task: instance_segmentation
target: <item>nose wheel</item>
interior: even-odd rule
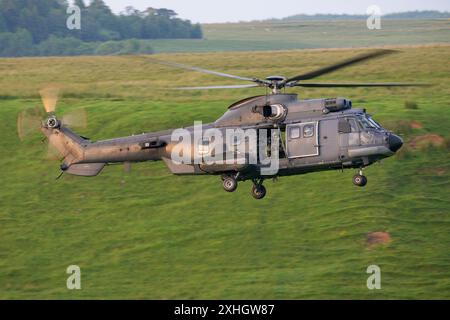
[[[353,177],[353,184],[357,186],[362,187],[366,186],[368,181],[366,176],[363,175],[363,171],[361,168],[358,173],[358,174]]]

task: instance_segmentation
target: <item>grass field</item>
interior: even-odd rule
[[[411,45],[437,43],[448,43],[450,39],[450,20],[382,20],[381,30],[368,30],[365,20],[335,21],[296,21],[282,22],[278,21],[218,24],[209,24],[203,25],[204,35],[205,40],[162,40],[150,41],[156,53],[179,52],[243,51],[268,50],[281,50],[315,48],[337,48],[370,46]]]
[[[1,186],[0,194],[0,298],[85,299],[89,298],[206,299],[303,299],[322,298],[413,299],[450,299],[449,139],[450,135],[450,46],[404,47],[401,53],[328,75],[324,80],[371,81],[413,81],[434,83],[432,88],[408,89],[319,89],[298,91],[303,98],[341,96],[351,98],[355,105],[365,107],[378,121],[402,134],[407,142],[400,154],[365,170],[370,183],[363,189],[355,188],[350,181],[354,171],[320,173],[284,178],[276,182],[267,181],[268,195],[262,202],[250,197],[250,182],[241,183],[235,194],[224,193],[218,177],[173,177],[162,163],[144,163],[133,166],[131,173],[124,173],[122,166],[110,166],[97,178],[64,177],[57,181],[58,163],[44,160],[45,148],[38,133],[21,143],[16,134],[16,115],[25,108],[39,105],[37,90],[48,83],[65,84],[59,114],[84,106],[89,113],[89,128],[78,132],[95,140],[192,124],[194,120],[213,121],[225,111],[228,104],[246,96],[261,93],[260,89],[198,92],[176,92],[165,89],[179,85],[231,83],[211,76],[175,70],[146,62],[144,57],[101,57],[0,59],[0,149]],[[360,53],[361,49],[315,50],[162,55],[157,57],[244,76],[293,75]],[[66,287],[66,268],[72,264],[80,265],[82,274],[82,291],[69,291]],[[382,273],[382,290],[369,291],[366,286],[366,268],[373,264],[380,265]],[[366,234],[376,231],[388,232],[393,240],[389,244],[367,247]],[[426,144],[413,149],[410,142],[432,133],[445,140],[440,146]],[[405,100],[417,103],[418,109],[405,109]]]

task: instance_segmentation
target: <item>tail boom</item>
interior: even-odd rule
[[[160,141],[159,137],[150,134],[146,134],[115,139],[100,141],[93,143],[89,140],[78,135],[70,129],[66,127],[54,128],[47,128],[43,127],[42,131],[47,138],[50,144],[56,148],[64,160],[61,169],[70,174],[82,176],[95,176],[99,174],[106,164],[111,163],[152,161],[161,160],[165,153],[166,142]]]

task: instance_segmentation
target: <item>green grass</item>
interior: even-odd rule
[[[156,53],[229,51],[282,50],[320,48],[336,48],[355,47],[429,44],[438,42],[448,43],[450,39],[449,20],[382,20],[382,30],[368,30],[365,20],[333,21],[296,21],[282,22],[278,21],[241,23],[209,24],[203,25],[204,40],[158,40],[150,41]]]
[[[81,299],[91,298],[204,299],[301,299],[324,298],[413,299],[450,299],[450,246],[449,153],[447,147],[431,147],[388,159],[367,169],[369,185],[361,190],[350,183],[354,171],[318,173],[284,178],[275,183],[267,181],[268,197],[258,202],[250,196],[250,182],[241,183],[235,194],[224,193],[218,177],[180,177],[171,175],[163,163],[136,164],[127,175],[121,166],[109,166],[96,179],[66,176],[55,182],[59,164],[44,159],[45,148],[38,133],[21,143],[16,136],[16,116],[22,109],[40,104],[36,96],[37,88],[49,83],[65,83],[60,113],[83,107],[89,112],[89,128],[78,132],[95,140],[192,124],[194,120],[213,121],[225,111],[227,104],[260,90],[193,92],[174,92],[162,89],[178,85],[228,83],[215,78],[146,63],[139,57],[80,57],[72,58],[0,59],[0,102],[0,171],[2,184],[0,192],[0,299],[34,298]],[[314,90],[298,91],[302,97],[343,96],[353,99],[355,105],[365,107],[381,122],[396,126],[402,121],[419,121],[424,128],[406,131],[405,141],[429,133],[450,137],[449,46],[419,48],[405,48],[402,53],[350,68],[328,76],[324,80],[371,81],[414,81],[435,83],[433,88],[400,89]],[[299,51],[172,55],[163,58],[247,76],[278,74],[293,75],[357,54],[362,50],[331,50],[327,51]],[[82,291],[66,290],[66,268],[72,264],[80,265],[82,272]],[[366,288],[366,267],[372,264],[380,265],[382,273],[382,290],[370,291]],[[367,234],[374,231],[390,232],[392,239],[390,244],[369,249],[365,243]],[[405,109],[405,101],[415,101],[420,109]]]

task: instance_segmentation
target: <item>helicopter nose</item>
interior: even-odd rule
[[[395,152],[401,148],[403,144],[403,140],[398,136],[394,134],[390,134],[389,137],[389,149],[393,152]]]

